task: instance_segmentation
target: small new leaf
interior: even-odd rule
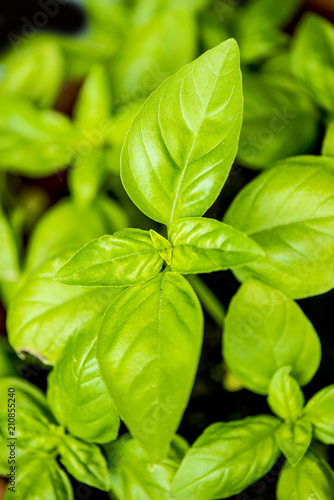
[[[157,275],[162,268],[163,260],[154,246],[149,232],[138,229],[126,229],[111,236],[107,235],[102,237],[87,244],[75,254],[71,258],[55,275],[55,280],[62,284],[86,286],[108,286],[121,287],[140,283]]]
[[[153,230],[150,230],[150,233],[153,244],[156,249],[164,260],[169,265],[171,264],[171,260],[173,248],[172,247],[168,240]]]
[[[253,241],[243,233],[217,220],[198,217],[194,217],[187,219],[181,219],[171,226],[169,233],[169,238],[173,246],[173,250],[171,262],[171,268],[175,271],[185,274],[207,273],[241,266],[259,259],[264,256],[263,250]]]
[[[297,465],[303,457],[311,444],[312,438],[312,424],[305,418],[293,423],[285,423],[278,428],[275,434],[278,446],[293,467]]]
[[[273,412],[284,420],[289,423],[294,422],[301,416],[305,400],[302,392],[298,383],[294,378],[290,376],[291,368],[293,367],[281,367],[275,374],[270,384],[269,389],[268,403]]]

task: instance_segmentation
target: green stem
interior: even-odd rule
[[[225,308],[213,293],[199,277],[195,275],[188,275],[187,278],[193,287],[199,298],[204,308],[207,312],[213,319],[217,325],[221,328],[223,328],[224,319],[226,314]]]

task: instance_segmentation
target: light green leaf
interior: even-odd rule
[[[209,500],[226,498],[239,493],[266,474],[275,463],[279,456],[279,450],[276,444],[274,433],[279,424],[278,420],[270,416],[263,415],[226,423],[217,423],[209,426],[193,445],[187,453],[173,482],[172,492],[177,498],[184,499]]]
[[[20,288],[12,300],[8,311],[7,324],[9,340],[14,349],[22,356],[27,352],[37,357],[47,364],[54,365],[61,353],[67,338],[79,327],[88,321],[101,315],[113,301],[119,293],[119,289],[111,288],[106,289],[98,288],[67,287],[55,282],[53,278],[59,268],[65,264],[70,255],[66,254],[49,260],[25,278]]]
[[[265,254],[260,247],[244,234],[230,226],[216,220],[198,217],[193,217],[188,219],[182,219],[172,225],[169,231],[169,239],[173,246],[171,268],[176,271],[185,274],[209,273],[215,271],[238,267],[262,258]]]
[[[107,233],[112,233],[123,229],[128,226],[128,218],[124,210],[115,201],[103,197],[99,197],[88,207],[78,207],[68,198],[63,199],[47,211],[37,225],[29,241],[26,260],[26,270],[29,271],[35,269],[48,259],[56,256],[65,251],[75,251],[93,239],[101,236]]]
[[[147,23],[139,26],[135,26],[129,30],[125,39],[112,63],[113,88],[115,96],[117,102],[123,103],[146,97],[153,91],[168,77],[173,74],[186,64],[193,60],[196,55],[196,26],[193,14],[184,10],[170,11],[160,13]]]
[[[166,459],[158,463],[151,462],[136,440],[131,439],[129,436],[125,436],[107,446],[105,450],[109,467],[112,489],[118,500],[173,500],[170,491],[172,481],[183,457],[189,448],[186,442],[179,436],[175,436]]]
[[[159,254],[166,262],[169,266],[171,264],[171,260],[173,249],[173,248],[168,240],[153,230],[150,230],[150,234],[153,244],[155,248],[159,253]]]
[[[55,459],[51,456],[41,453],[25,453],[18,461],[16,472],[16,481],[15,492],[7,490],[5,497],[6,500],[14,499],[18,500],[73,500],[74,498],[72,487],[69,479],[67,475],[58,465]]]
[[[154,277],[162,269],[163,259],[154,246],[149,232],[138,229],[126,229],[111,236],[107,235],[102,237],[87,244],[75,254],[69,260],[56,274],[55,280],[66,285],[95,286],[114,286],[121,287],[140,283]]]
[[[74,199],[79,205],[84,206],[87,204],[91,204],[97,196],[107,177],[106,153],[104,149],[100,148],[96,148],[89,154],[82,157],[78,156],[72,168],[69,172],[68,182],[70,191],[72,194]]]
[[[308,420],[302,419],[292,423],[285,423],[278,428],[275,434],[278,446],[293,467],[297,465],[306,453],[312,441],[312,425]]]
[[[224,221],[249,235],[262,247],[267,256],[261,260],[236,270],[235,274],[242,282],[250,276],[260,279],[284,291],[293,298],[303,298],[324,293],[334,287],[334,159],[329,157],[301,156],[282,161],[273,168],[263,173],[245,187],[237,196],[227,212]]]
[[[243,73],[243,79],[245,103],[244,120],[239,143],[238,159],[242,165],[253,168],[267,168],[274,162],[290,156],[310,152],[317,141],[319,116],[315,108],[293,77],[289,75],[265,74],[251,74]]]
[[[104,383],[101,378],[96,358],[96,346],[97,332],[102,319],[98,319],[86,323],[77,329],[67,342],[62,356],[48,377],[48,384],[47,397],[50,407],[58,422],[68,429],[70,433],[88,442],[101,443],[107,443],[117,438],[119,426],[119,419],[113,402],[108,393]]]
[[[301,415],[305,401],[304,396],[297,381],[290,375],[291,370],[291,366],[280,368],[275,374],[270,382],[269,389],[268,404],[273,412],[284,420],[291,423],[297,420]]]
[[[0,206],[0,246],[1,250],[0,255],[0,281],[13,282],[17,281],[20,275],[19,263],[18,258],[18,251],[17,247],[12,230],[8,221]]]
[[[306,385],[313,377],[319,367],[321,356],[321,346],[320,341],[311,323],[296,303],[280,291],[251,278],[243,284],[231,301],[226,319],[223,340],[223,356],[230,369],[245,387],[254,392],[264,395],[268,394],[270,381],[277,370],[285,366],[292,366],[291,376],[295,378],[301,386]]]
[[[312,423],[314,427],[314,434],[317,439],[327,444],[334,444],[334,414],[333,410],[334,406],[334,385],[326,387],[320,391],[314,396],[311,399],[307,404],[305,410],[305,414]]]
[[[333,112],[334,110],[334,29],[333,24],[321,17],[314,14],[306,14],[298,26],[292,53],[292,65],[294,72],[304,85],[315,102],[327,110]]]
[[[63,78],[64,68],[64,63],[62,54],[59,45],[50,40],[48,41],[35,40],[30,42],[27,46],[18,48],[19,50],[10,50],[4,62],[4,74],[0,83],[0,96],[5,99],[9,96],[15,96],[27,98],[35,104],[41,107],[50,107],[54,104],[60,90]]]
[[[235,157],[241,124],[242,110],[242,95],[238,48],[235,40],[228,40],[214,49],[206,53],[162,84],[157,91],[150,96],[134,120],[124,144],[121,162],[121,173],[123,184],[130,197],[141,210],[151,218],[169,225],[182,217],[199,216],[203,215],[220,193]]]
[[[328,500],[334,497],[334,475],[332,470],[324,458],[314,449],[310,449],[296,467],[291,466],[290,464],[286,463],[280,475],[277,490],[277,500],[307,500],[311,499],[322,500]]]
[[[326,130],[326,132],[322,147],[322,154],[326,156],[334,156],[334,121],[333,121],[331,122],[330,122]]]
[[[66,116],[51,110],[37,110],[28,102],[16,98],[2,97],[0,101],[0,171],[3,171],[32,178],[53,175],[67,166],[73,155],[77,137],[76,131]]]
[[[103,65],[94,65],[87,76],[80,90],[80,92],[74,108],[74,118],[80,130],[84,132],[89,132],[90,130],[103,128],[104,121],[110,117],[112,101],[111,94],[111,84],[106,70]]]
[[[142,284],[131,287],[122,293],[105,315],[98,335],[97,356],[102,376],[122,418],[133,436],[138,440],[152,460],[160,460],[166,456],[172,439],[188,402],[196,373],[202,344],[203,326],[203,317],[200,305],[196,295],[185,278],[175,273],[166,272]]]
[[[110,480],[106,460],[102,453],[101,449],[96,445],[91,443],[87,443],[75,437],[68,434],[65,437],[59,449],[60,461],[69,473],[79,481],[86,484],[97,488],[104,491],[110,491]]]
[[[3,397],[0,406],[0,435],[2,439],[12,438],[16,438],[18,446],[26,450],[37,450],[52,453],[56,451],[61,441],[63,434],[63,429],[57,425],[49,410],[43,393],[33,385],[18,378],[9,377],[0,379],[0,391]],[[8,422],[9,412],[8,404],[13,404],[16,406],[11,407],[15,416],[14,430],[9,430],[15,434],[9,434]],[[9,393],[8,388],[16,390],[9,392],[14,395],[10,400],[7,396]]]

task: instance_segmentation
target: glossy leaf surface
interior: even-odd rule
[[[250,235],[263,248],[267,256],[263,259],[235,271],[236,276],[242,281],[251,276],[262,280],[284,291],[293,298],[303,298],[324,293],[334,287],[334,159],[327,157],[303,156],[289,159],[276,164],[273,168],[263,173],[250,183],[236,196],[223,221]]]
[[[198,217],[194,217],[187,219],[182,219],[171,226],[169,233],[169,239],[173,246],[171,265],[172,269],[183,274],[190,274],[205,273],[232,268],[244,265],[249,262],[262,258],[265,255],[260,247],[244,234],[230,226],[213,219],[202,218]]]
[[[47,397],[50,406],[59,423],[66,427],[70,433],[88,442],[101,443],[107,443],[117,438],[119,423],[119,419],[113,402],[108,393],[104,383],[101,378],[96,358],[96,346],[97,332],[102,319],[97,319],[86,323],[75,331],[66,344],[63,355],[54,368],[48,378],[48,388]]]
[[[273,434],[279,425],[279,421],[273,417],[263,415],[226,423],[217,423],[209,426],[195,442],[183,460],[174,480],[172,491],[177,498],[183,499],[210,500],[226,498],[241,492],[248,486],[258,480],[269,471],[279,457],[279,451]]]
[[[111,236],[107,235],[92,241],[79,250],[57,273],[55,277],[56,281],[68,285],[93,286],[126,286],[140,283],[155,276],[162,269],[163,259],[154,246],[149,232],[137,229],[126,229]]]
[[[297,304],[282,292],[256,280],[246,280],[231,301],[226,319],[223,340],[223,356],[230,369],[245,387],[259,394],[268,394],[270,381],[277,370],[285,366],[292,366],[291,376],[295,378],[301,386],[306,385],[312,378],[319,367],[321,356],[321,347],[319,338],[312,325]]]
[[[122,418],[132,434],[141,444],[151,459],[158,460],[166,456],[172,439],[188,402],[195,377],[201,349],[203,330],[203,317],[198,299],[188,282],[181,276],[175,273],[166,272],[142,284],[131,287],[122,293],[105,315],[98,334],[97,357],[102,376]]]
[[[168,225],[182,217],[199,216],[203,215],[217,197],[223,186],[235,157],[241,124],[242,106],[242,95],[238,48],[235,40],[228,40],[205,54],[164,82],[147,100],[134,120],[125,141],[122,154],[121,167],[122,180],[126,190],[139,209],[151,218]]]

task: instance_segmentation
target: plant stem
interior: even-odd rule
[[[195,275],[188,275],[187,278],[193,287],[199,298],[204,308],[207,312],[213,319],[217,325],[221,328],[223,328],[224,319],[226,314],[225,308],[213,293],[199,277]]]

